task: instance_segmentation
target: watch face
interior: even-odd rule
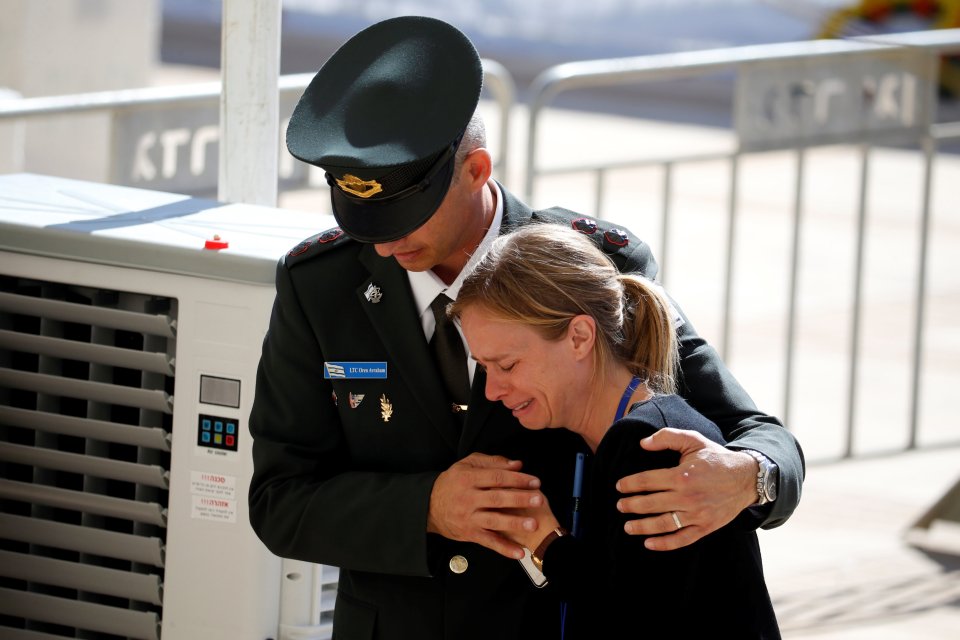
[[[764,469],[764,492],[766,495],[768,501],[774,501],[777,496],[777,484],[775,471],[769,467]]]

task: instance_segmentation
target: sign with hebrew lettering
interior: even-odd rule
[[[930,124],[935,97],[935,78],[925,53],[901,49],[890,49],[791,59],[772,59],[749,63],[739,68],[734,112],[736,130],[742,152],[873,140],[900,132],[917,136]]]
[[[113,118],[111,183],[115,184],[208,197],[214,197],[217,191],[219,140],[219,98],[199,98],[193,101],[129,107],[116,111]],[[299,96],[281,94],[279,108],[281,116],[279,141],[279,180],[282,185],[298,185],[306,182],[306,167],[288,153],[283,142],[286,123]]]

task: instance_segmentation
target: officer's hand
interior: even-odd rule
[[[660,551],[676,549],[690,544],[730,522],[745,508],[756,501],[756,478],[758,463],[748,454],[727,449],[695,432],[666,428],[640,441],[642,448],[653,451],[671,449],[681,452],[680,464],[673,468],[650,470],[622,478],[617,484],[618,491],[627,494],[646,492],[651,493],[620,498],[617,507],[622,512],[652,516],[627,522],[624,528],[628,534],[655,536],[644,540],[648,549]],[[682,525],[678,530],[673,513]]]
[[[517,531],[508,532],[504,534],[513,541],[531,550],[535,550],[549,533],[560,526],[559,522],[550,507],[545,495],[539,506],[533,506],[521,509],[511,510],[516,515],[534,518],[537,522],[537,527],[533,530],[524,529]]]
[[[521,546],[507,539],[502,533],[535,531],[537,526],[536,518],[515,514],[505,510],[540,506],[545,499],[539,490],[540,482],[536,477],[520,472],[522,462],[508,460],[504,457],[473,453],[439,475],[431,493],[427,530],[455,540],[474,542],[508,557],[518,559],[524,555]]]

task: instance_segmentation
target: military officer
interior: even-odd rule
[[[474,115],[482,84],[481,60],[471,42],[456,28],[432,18],[404,17],[379,22],[349,39],[318,72],[299,101],[288,127],[287,144],[293,156],[325,170],[338,227],[302,241],[278,262],[276,299],[260,362],[250,428],[254,441],[254,470],[249,497],[250,522],[268,548],[280,556],[341,567],[334,622],[335,638],[421,639],[559,638],[559,607],[548,586],[538,590],[518,562],[524,551],[500,533],[533,527],[536,521],[513,514],[510,508],[569,500],[569,464],[584,445],[568,433],[526,432],[505,407],[484,398],[485,374],[464,358],[462,338],[442,312],[474,260],[497,235],[515,226],[538,222],[571,226],[595,240],[622,269],[655,278],[657,267],[648,247],[626,230],[561,209],[533,211],[493,179],[481,120]],[[623,511],[639,514],[628,532],[645,535],[652,550],[684,546],[740,516],[751,526],[774,527],[787,519],[798,503],[804,470],[801,447],[775,418],[761,414],[715,353],[677,309],[676,323],[681,345],[682,395],[720,426],[730,443],[725,447],[667,430],[642,446],[681,450],[680,467],[621,479]]]

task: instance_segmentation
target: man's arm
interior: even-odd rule
[[[689,544],[729,522],[746,507],[756,502],[757,460],[739,449],[757,450],[778,465],[779,494],[774,502],[755,509],[756,522],[765,528],[778,526],[787,520],[798,504],[805,470],[802,449],[791,433],[775,418],[762,414],[710,345],[698,335],[686,317],[677,309],[682,324],[677,331],[680,342],[680,392],[693,407],[716,423],[728,441],[727,447],[698,440],[694,434],[667,431],[643,442],[644,449],[670,448],[682,453],[679,467],[636,474],[622,479],[618,487],[623,493],[652,492],[647,495],[628,497],[621,501],[622,510],[629,513],[661,515],[628,523],[629,533],[648,535],[669,534],[647,540],[648,548],[668,550]],[[677,532],[672,511],[678,511],[683,527]]]
[[[725,365],[715,350],[699,335],[675,302],[671,302],[677,314],[680,359],[679,392],[692,406],[717,424],[728,442],[727,446],[699,441],[691,434],[682,432],[667,439],[662,436],[644,442],[644,448],[657,449],[661,445],[682,452],[680,465],[668,470],[656,470],[629,476],[621,480],[620,489],[623,493],[654,492],[648,495],[626,497],[621,502],[622,511],[656,516],[632,521],[627,524],[628,533],[656,536],[645,541],[649,549],[668,550],[687,545],[728,523],[756,500],[757,461],[739,449],[755,449],[778,465],[779,495],[773,503],[751,510],[757,524],[766,528],[778,526],[787,520],[798,504],[805,470],[803,453],[796,439],[776,418],[763,414]],[[627,231],[629,244],[612,256],[620,271],[636,273],[655,280],[658,266],[648,246]],[[682,529],[678,532],[672,515],[674,511],[683,512]]]

